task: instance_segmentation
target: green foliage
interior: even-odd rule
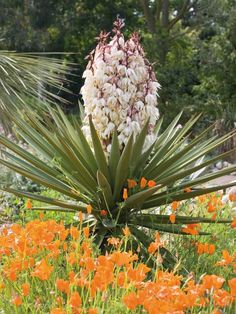
[[[6,187],[5,190],[19,196],[50,204],[53,207],[45,207],[40,209],[75,213],[81,211],[86,214],[86,208],[89,203],[92,207],[93,218],[89,217],[88,223],[94,226],[100,245],[107,236],[120,234],[125,226],[129,227],[144,251],[150,241],[145,230],[149,229],[172,233],[182,234],[183,224],[200,223],[212,223],[212,220],[203,217],[177,216],[175,224],[171,224],[168,216],[164,214],[157,215],[153,212],[157,207],[177,201],[184,200],[232,186],[234,182],[226,185],[206,188],[202,185],[210,180],[235,171],[235,166],[220,171],[216,173],[204,174],[194,179],[191,175],[231,153],[231,151],[200,162],[198,159],[214,150],[232,136],[232,132],[217,139],[215,137],[207,139],[209,129],[201,133],[192,141],[188,140],[189,131],[199,117],[192,117],[182,129],[177,126],[181,113],[177,116],[164,132],[158,136],[151,148],[143,152],[143,146],[147,123],[140,134],[135,140],[131,134],[128,142],[120,156],[114,154],[117,150],[117,135],[114,133],[111,151],[113,151],[108,161],[102,150],[100,140],[90,119],[90,128],[93,144],[93,151],[87,142],[78,124],[69,121],[65,115],[60,109],[54,110],[50,109],[52,119],[44,120],[37,114],[29,110],[24,113],[26,120],[19,115],[13,118],[20,136],[32,147],[42,155],[40,159],[0,135],[0,144],[6,147],[9,151],[2,151],[5,158],[0,159],[1,164],[46,187],[60,193],[61,199]],[[134,179],[138,184],[133,188],[128,189],[128,198],[122,196],[124,188],[128,188],[127,179]],[[155,180],[156,186],[152,187],[141,187],[139,183],[144,176],[147,180]],[[224,220],[217,220],[218,223],[230,221]],[[191,192],[186,192],[185,188],[191,188]],[[106,211],[108,215],[101,215],[102,211]],[[160,120],[157,130],[161,126],[162,120]],[[7,111],[10,116],[11,111]]]

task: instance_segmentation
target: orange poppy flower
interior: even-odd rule
[[[85,238],[89,238],[89,231],[90,231],[88,226],[87,226],[83,228],[83,233]]]
[[[125,228],[122,228],[123,233],[125,237],[129,237],[130,235],[131,234],[129,229],[127,225],[126,224]]]
[[[215,203],[214,205],[211,201],[210,201],[207,206],[207,209],[209,213],[211,213],[215,211],[216,209]]]
[[[134,310],[139,304],[139,300],[135,292],[130,292],[124,296],[123,299],[124,304],[131,310]]]
[[[148,187],[151,188],[155,186],[156,186],[156,182],[153,180],[149,180],[148,183]]]
[[[229,199],[231,202],[235,202],[236,200],[236,194],[231,194],[233,193],[229,194]]]
[[[120,239],[119,238],[111,237],[112,238],[108,238],[107,242],[109,242],[107,243],[116,247],[120,244]]]
[[[194,235],[198,235],[199,234],[197,230],[195,229],[190,228],[188,227],[184,227],[186,228],[182,228],[182,232],[186,233],[187,234]]]
[[[97,309],[95,308],[91,308],[88,310],[88,314],[98,314],[99,313]]]
[[[210,255],[212,255],[215,251],[215,245],[214,244],[210,244],[209,246],[209,250],[208,250]]]
[[[144,177],[142,177],[140,182],[140,186],[142,189],[146,187],[147,181]]]
[[[231,225],[232,228],[236,228],[236,217],[234,217],[232,222]]]
[[[173,224],[175,223],[176,219],[176,215],[175,214],[171,214],[169,217],[170,222]]]
[[[222,253],[223,259],[215,264],[218,266],[223,266],[230,265],[235,260],[236,256],[232,255],[232,257],[229,253],[228,250],[223,250]]]
[[[124,188],[123,191],[123,198],[125,201],[128,197],[128,193],[127,188]]]
[[[38,277],[38,278],[43,281],[48,280],[49,276],[50,276],[53,270],[53,266],[51,266],[44,260],[46,259],[42,259],[40,263],[37,266],[36,264],[35,270],[30,274],[34,277]]]
[[[79,307],[82,303],[81,297],[80,296],[78,292],[76,291],[74,292],[72,292],[69,300],[69,304],[73,307]]]
[[[127,179],[128,184],[128,188],[130,189],[135,187],[137,184],[137,182],[135,180],[131,179]]]
[[[205,289],[209,289],[213,288],[216,289],[220,289],[222,286],[225,280],[224,278],[214,275],[205,275],[202,279],[202,285],[203,285]]]
[[[231,295],[235,296],[236,298],[236,278],[232,278],[232,279],[228,281],[228,284],[230,288],[230,291]]]
[[[70,230],[70,234],[73,239],[75,240],[79,238],[80,234],[79,230],[77,230],[79,229],[73,226],[71,226]]]
[[[26,204],[26,208],[28,209],[32,209],[33,205],[32,207],[32,203],[30,199],[27,199]]]
[[[22,300],[18,295],[14,297],[12,301],[13,304],[18,307],[19,306],[22,304]]]
[[[39,213],[39,217],[42,221],[43,220],[45,215],[43,214],[45,213],[41,212]]]
[[[21,288],[22,286],[22,292],[23,296],[27,296],[28,295],[30,290],[30,286],[29,283],[26,283],[22,284]]]
[[[66,311],[60,308],[55,308],[51,310],[50,313],[51,314],[66,314]]]
[[[58,290],[67,294],[69,293],[70,282],[66,280],[61,279],[57,279],[56,282],[56,286]]]
[[[82,223],[83,219],[83,214],[80,210],[78,213],[79,221],[81,221]]]
[[[176,211],[180,203],[179,201],[173,201],[171,205],[171,208],[175,211]]]

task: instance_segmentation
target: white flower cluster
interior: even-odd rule
[[[87,138],[90,139],[89,122],[89,116],[92,115],[92,120],[104,146],[105,150],[109,153],[111,145],[112,134],[115,128],[117,129],[120,148],[123,148],[131,134],[137,135],[149,117],[150,123],[145,145],[147,147],[154,141],[155,137],[153,131],[154,127],[159,116],[159,112],[157,108],[157,92],[160,86],[156,79],[151,65],[145,57],[143,50],[139,42],[139,38],[137,34],[133,34],[126,42],[120,28],[124,26],[122,19],[118,19],[114,24],[114,37],[107,43],[109,34],[101,33],[99,38],[100,40],[96,48],[90,55],[90,61],[83,75],[85,82],[81,92],[85,106],[85,116],[83,130]]]

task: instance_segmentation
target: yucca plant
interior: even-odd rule
[[[114,24],[114,36],[107,42],[109,34],[101,33],[99,42],[96,48],[90,55],[90,61],[84,75],[85,83],[81,91],[85,102],[85,114],[82,127],[77,119],[69,120],[61,110],[49,108],[50,114],[44,117],[27,108],[23,113],[6,109],[6,113],[13,121],[19,134],[38,154],[34,155],[0,135],[0,143],[8,149],[2,152],[5,158],[0,159],[1,164],[40,184],[61,193],[62,198],[56,199],[7,187],[5,190],[14,194],[50,204],[50,206],[36,209],[87,213],[89,204],[92,214],[83,222],[93,227],[95,240],[99,246],[105,246],[107,236],[118,236],[127,225],[143,255],[151,241],[147,233],[148,229],[180,234],[185,234],[182,226],[195,223],[212,223],[213,221],[204,217],[175,216],[175,221],[165,214],[155,214],[156,209],[176,201],[186,200],[204,194],[230,187],[233,183],[222,186],[203,188],[204,184],[210,180],[227,174],[236,170],[236,165],[216,173],[204,174],[203,169],[219,160],[224,158],[233,151],[204,160],[203,156],[207,155],[231,137],[233,132],[218,138],[207,138],[212,126],[193,139],[189,138],[189,131],[199,117],[193,117],[181,128],[179,124],[180,113],[164,132],[160,133],[163,119],[159,119],[156,94],[159,86],[151,65],[146,58],[139,41],[137,34],[133,34],[129,40],[125,41],[121,29],[124,24],[119,18]],[[229,222],[223,219],[215,222]]]
[[[116,130],[113,134],[110,157],[106,159],[102,144],[90,118],[90,129],[93,145],[91,149],[77,121],[70,121],[58,107],[57,111],[50,109],[51,119],[43,120],[37,113],[27,110],[22,118],[20,114],[13,116],[12,112],[8,111],[14,122],[20,135],[42,158],[37,157],[0,135],[0,144],[8,149],[1,152],[6,157],[0,160],[1,164],[46,187],[61,193],[62,197],[58,200],[37,194],[5,187],[4,190],[19,196],[49,204],[51,205],[36,209],[87,213],[87,205],[92,205],[92,214],[83,222],[94,226],[95,238],[100,246],[108,236],[122,234],[122,228],[128,226],[135,240],[141,244],[143,250],[147,249],[150,240],[145,230],[150,229],[179,234],[186,234],[181,230],[185,224],[200,223],[220,223],[229,221],[218,220],[214,221],[203,217],[176,216],[175,223],[171,223],[169,215],[152,213],[155,208],[177,201],[185,200],[232,186],[236,183],[205,188],[201,187],[208,181],[230,173],[236,170],[236,166],[224,169],[215,173],[203,174],[193,180],[190,175],[214,163],[219,159],[224,159],[231,151],[195,164],[202,156],[207,155],[233,135],[230,133],[218,139],[214,138],[207,138],[209,131],[213,126],[203,132],[195,138],[186,143],[189,131],[199,117],[192,117],[185,126],[179,128],[178,124],[180,113],[164,132],[160,134],[162,119],[158,121],[155,130],[157,138],[147,150],[143,151],[149,121],[148,120],[139,135],[134,139],[132,133],[122,153],[120,149]],[[142,178],[155,181],[155,186],[151,187],[139,185]],[[132,188],[128,188],[128,180],[133,180],[138,184]],[[186,188],[191,189],[187,193]]]

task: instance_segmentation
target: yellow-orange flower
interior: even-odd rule
[[[140,186],[142,189],[146,187],[147,183],[147,180],[143,177],[142,177],[140,182]]]

